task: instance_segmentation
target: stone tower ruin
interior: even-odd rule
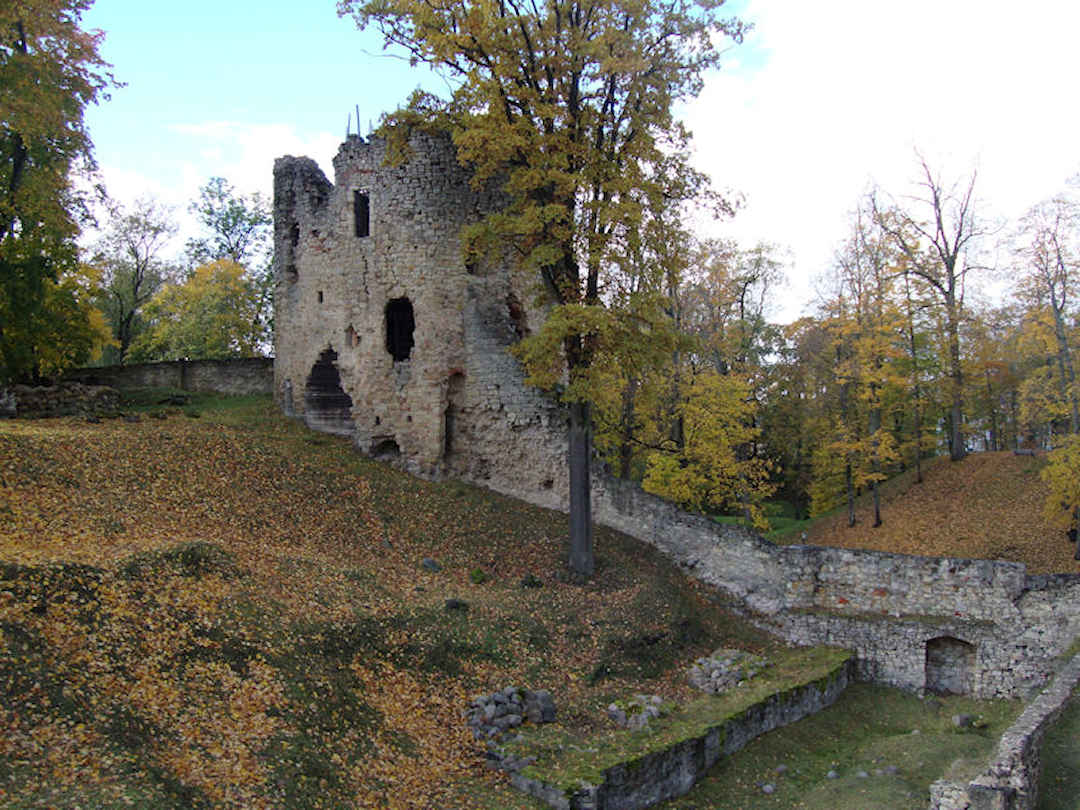
[[[311,158],[282,157],[274,166],[275,308],[275,391],[282,408],[318,430],[349,436],[362,451],[426,477],[453,476],[548,506],[558,506],[566,499],[565,418],[558,405],[523,383],[523,372],[507,349],[544,316],[533,305],[534,289],[507,264],[482,262],[466,267],[461,250],[461,227],[494,209],[500,202],[497,192],[470,187],[468,172],[459,165],[450,138],[418,133],[410,139],[410,156],[401,166],[385,166],[386,142],[349,136],[333,161],[335,177],[331,184]]]

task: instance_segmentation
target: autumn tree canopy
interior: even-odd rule
[[[62,313],[81,320],[85,309],[72,297],[75,287],[62,281],[64,274],[78,273],[75,239],[86,213],[85,199],[72,183],[74,173],[89,173],[93,167],[92,143],[84,125],[84,108],[107,97],[107,90],[117,85],[98,51],[103,34],[81,30],[80,17],[91,6],[91,0],[15,0],[0,5],[0,379],[35,377],[42,373],[34,353],[26,348],[43,342],[37,326],[47,323],[52,334],[52,317]],[[92,346],[76,339],[69,357],[86,359]],[[85,320],[72,324],[72,335],[90,335]]]
[[[550,0],[541,4],[503,0],[433,3],[422,0],[339,0],[338,13],[352,15],[360,28],[376,27],[386,44],[404,49],[414,62],[427,64],[445,76],[453,89],[446,100],[417,92],[408,108],[390,117],[399,122],[441,121],[450,128],[461,161],[472,169],[477,183],[501,181],[510,199],[506,209],[490,216],[464,234],[468,252],[479,252],[494,244],[512,244],[522,268],[534,273],[555,310],[544,329],[559,330],[557,345],[569,377],[564,395],[571,409],[570,446],[571,566],[578,574],[590,575],[593,566],[589,493],[590,417],[587,372],[600,348],[596,339],[605,316],[604,293],[621,240],[637,230],[645,211],[663,196],[666,173],[657,167],[685,150],[688,134],[675,117],[674,104],[699,92],[704,70],[718,65],[718,44],[725,36],[739,41],[744,29],[740,21],[721,19],[718,0]]]

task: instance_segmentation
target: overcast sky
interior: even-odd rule
[[[1080,106],[1076,101],[1080,51],[1073,41],[1080,26],[1080,5],[1053,0],[1030,0],[1022,4],[992,0],[908,0],[902,4],[866,0],[736,0],[728,8],[755,26],[745,43],[728,50],[721,70],[707,78],[704,93],[683,112],[695,136],[698,163],[720,188],[740,191],[747,203],[733,221],[706,224],[710,235],[777,243],[790,252],[791,287],[776,314],[787,321],[812,297],[810,280],[825,269],[848,228],[850,210],[872,182],[900,198],[918,175],[916,149],[950,182],[978,170],[977,192],[988,215],[1014,219],[1033,203],[1059,191],[1080,168]],[[345,134],[348,116],[359,106],[362,132],[419,86],[439,92],[440,80],[383,53],[377,37],[336,16],[333,1],[298,3],[293,0],[193,0],[172,4],[130,0],[97,0],[83,24],[107,32],[102,52],[126,86],[88,113],[89,127],[109,193],[125,202],[148,192],[183,210],[210,176],[223,176],[244,192],[271,192],[273,158],[286,154],[311,156],[332,177],[330,161]]]

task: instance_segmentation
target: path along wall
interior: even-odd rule
[[[747,530],[715,523],[702,516],[689,514],[629,483],[606,478],[594,490],[595,520],[654,545],[698,578],[724,591],[751,620],[795,643],[840,645],[856,652],[860,678],[912,690],[962,692],[985,698],[1029,696],[1046,685],[1055,670],[1056,660],[1080,633],[1080,575],[1030,576],[1023,564],[1001,561],[950,559],[800,545],[778,546]]]
[[[65,379],[92,385],[106,385],[121,389],[137,387],[169,387],[193,392],[232,395],[272,394],[273,390],[273,358],[237,358],[214,360],[185,360],[79,369],[65,374]]]

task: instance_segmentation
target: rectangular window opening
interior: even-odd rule
[[[355,233],[356,237],[361,238],[370,236],[370,210],[369,197],[368,192],[357,190],[354,193],[354,211]]]

